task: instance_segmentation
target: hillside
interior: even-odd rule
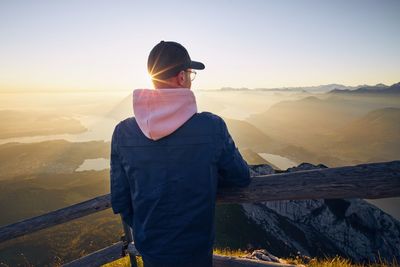
[[[23,179],[0,181],[0,212],[2,215],[0,218],[0,226],[15,222],[24,219],[36,216],[80,202],[109,192],[109,170],[91,171],[76,172],[68,174],[36,174],[28,176]]]
[[[237,147],[244,149],[250,149],[256,152],[264,152],[271,151],[281,145],[264,133],[257,128],[246,121],[224,118],[228,128],[229,132],[234,140]]]
[[[96,158],[108,158],[110,153],[110,142],[96,141],[75,143],[62,140],[53,140],[34,143],[8,143],[0,146],[0,168],[3,172],[0,172],[0,180],[13,179],[25,179],[26,176],[37,173],[71,173],[83,163],[85,159]]]
[[[376,140],[385,140],[398,139],[400,136],[400,108],[385,108],[372,111],[368,113],[364,116],[360,118],[353,121],[342,128],[337,130],[337,133],[341,135],[345,139],[349,142],[357,143],[358,142],[364,142],[357,139],[361,138],[369,142]]]
[[[22,111],[18,110],[0,110],[0,121],[2,122],[0,126],[0,139],[7,138],[27,136],[46,135],[70,133],[80,133],[87,130],[78,120],[61,114],[57,114],[46,112],[41,112],[33,110],[26,110]]]
[[[335,132],[335,136],[336,142],[332,146],[330,150],[333,153],[342,157],[351,158],[356,158],[361,161],[366,162],[386,161],[400,158],[400,108],[385,108],[383,109],[375,110],[368,113],[364,116],[349,123]]]
[[[55,140],[29,144],[11,143],[0,146],[0,166],[3,171],[0,186],[0,220],[1,226],[68,206],[109,192],[109,169],[98,171],[73,171],[88,158],[108,158],[110,142],[99,141],[73,143],[62,140]],[[16,266],[28,262],[36,266],[54,265],[61,259],[67,261],[78,257],[83,254],[100,249],[119,239],[122,234],[122,230],[119,217],[112,215],[111,209],[103,212],[54,227],[23,237],[0,244],[0,261],[11,266]]]
[[[265,112],[251,116],[246,120],[279,143],[284,145],[272,151],[277,154],[293,158],[300,162],[324,163],[329,166],[335,166],[357,164],[363,162],[393,160],[399,158],[398,127],[399,123],[398,112],[400,105],[398,97],[376,99],[371,97],[348,97],[330,96],[326,98],[308,97],[293,101],[283,101],[274,105]]]
[[[323,99],[312,96],[293,101],[283,101],[274,105],[265,112],[250,116],[247,121],[278,142],[303,148],[312,153],[318,154],[326,148],[327,142],[336,128],[342,127],[353,119],[357,118],[360,112],[356,106],[355,108],[351,101],[346,101],[342,99]],[[329,161],[323,163],[331,165]]]

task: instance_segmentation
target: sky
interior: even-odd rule
[[[187,48],[192,59],[203,62],[207,68],[198,72],[196,79],[192,84],[192,88],[205,89],[217,89],[223,87],[271,88],[295,86],[309,86],[334,83],[352,85],[384,83],[390,85],[400,81],[400,0],[338,0],[332,1],[318,0],[271,0],[157,1],[47,0],[24,1],[16,0],[0,0],[0,92],[48,90],[58,92],[69,90],[112,91],[130,91],[136,88],[151,88],[151,82],[147,70],[147,58],[152,47],[162,40],[179,42]]]

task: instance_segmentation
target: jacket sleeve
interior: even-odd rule
[[[242,157],[229,133],[225,122],[221,118],[222,136],[222,151],[218,160],[217,164],[219,176],[218,187],[244,187],[248,186],[251,181],[249,168],[246,161]]]
[[[128,178],[123,168],[122,164],[118,150],[118,124],[114,130],[112,137],[111,144],[110,167],[110,178],[111,204],[114,214],[120,213],[125,223],[132,227],[133,215],[133,211],[131,197],[131,189],[128,180]]]

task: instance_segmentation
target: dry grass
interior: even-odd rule
[[[300,257],[289,259],[285,259],[289,264],[293,264],[304,265],[308,267],[400,267],[400,266],[394,259],[391,263],[383,260],[379,260],[378,262],[366,264],[354,264],[348,259],[337,256],[333,258],[318,259],[314,258],[306,261]],[[239,257],[248,253],[246,251],[225,249],[214,249],[214,253],[219,255],[230,256],[234,256]],[[128,256],[123,258],[102,266],[105,267],[130,267],[130,261]],[[141,257],[137,257],[138,267],[143,267]]]
[[[294,259],[285,259],[288,263],[293,264],[299,264],[304,265],[310,267],[400,267],[400,265],[394,259],[392,262],[388,262],[381,259],[380,258],[377,262],[365,264],[355,264],[353,263],[348,259],[338,256],[337,256],[333,258],[313,258],[309,260],[306,261],[299,257],[297,257]]]
[[[214,254],[222,255],[227,256],[232,256],[239,257],[245,255],[247,252],[241,250],[221,249],[214,249]],[[103,267],[130,267],[130,260],[128,256],[127,256],[123,258],[107,264],[103,265]],[[138,263],[138,267],[143,267],[143,263],[141,257],[136,257]]]
[[[130,261],[129,256],[127,256],[120,259],[110,263],[103,265],[103,267],[130,267]],[[136,257],[137,263],[138,263],[138,267],[143,267],[143,263],[141,257]]]
[[[226,248],[223,249],[217,248],[213,250],[213,253],[218,255],[229,256],[239,257],[248,254],[248,252],[247,251],[237,250],[233,250]]]

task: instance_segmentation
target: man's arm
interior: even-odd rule
[[[243,187],[248,186],[251,181],[249,168],[246,161],[242,157],[229,133],[225,122],[221,118],[222,136],[222,152],[218,161],[218,171],[220,176],[219,183],[219,187]]]
[[[111,204],[114,214],[120,213],[125,223],[132,227],[133,207],[132,209],[131,192],[129,182],[125,172],[121,163],[120,157],[118,151],[118,124],[114,130],[112,137],[111,144],[110,167]]]

